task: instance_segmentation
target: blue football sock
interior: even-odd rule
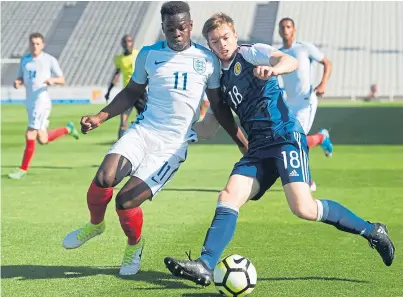
[[[210,228],[207,233],[203,246],[200,259],[210,268],[208,269],[214,269],[220,258],[225,248],[231,240],[234,234],[238,215],[238,211],[234,209],[229,206],[219,202],[216,209],[215,215]]]
[[[323,222],[334,226],[338,229],[347,232],[355,234],[359,234],[366,238],[370,235],[373,230],[374,226],[370,223],[364,220],[356,215],[348,209],[338,203],[334,201],[328,200],[317,200],[322,203],[323,210],[323,214],[320,220]]]

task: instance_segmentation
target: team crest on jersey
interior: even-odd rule
[[[234,67],[234,74],[237,76],[241,73],[242,69],[241,63],[239,62],[237,62]]]
[[[202,74],[206,71],[206,64],[207,64],[205,59],[199,59],[195,58],[194,60],[193,58],[193,65],[194,69],[197,73]]]

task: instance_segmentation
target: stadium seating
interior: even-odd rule
[[[121,49],[120,41],[123,34],[128,33],[135,35],[140,26],[144,15],[148,7],[148,2],[131,2],[89,2],[85,10],[60,57],[60,62],[62,65],[71,85],[106,85],[112,74],[113,64],[113,55],[117,54]]]
[[[250,1],[246,2],[190,2],[192,15],[194,22],[193,41],[206,45],[201,33],[205,20],[215,12],[225,12],[233,17],[241,42],[259,42],[272,43],[277,47],[281,47],[281,40],[278,35],[278,21],[284,17],[290,17],[295,20],[297,28],[297,38],[316,44],[333,62],[333,73],[328,85],[327,96],[338,97],[351,97],[368,95],[370,84],[377,84],[380,95],[403,95],[403,34],[403,2],[288,2],[273,2]],[[160,25],[159,9],[162,2],[87,2],[3,2],[1,11],[2,59],[17,58],[28,50],[27,37],[32,31],[41,31],[47,39],[47,50],[58,58],[66,75],[69,86],[106,86],[111,77],[113,68],[112,59],[114,55],[120,52],[120,39],[124,33],[134,34],[136,47],[152,43],[163,37]],[[3,84],[10,84],[10,72],[14,77],[17,66],[13,64],[2,64]],[[319,82],[322,66],[314,65],[314,81]]]
[[[24,54],[28,48],[28,38],[29,34],[36,31],[41,32],[45,37],[49,33],[54,25],[54,21],[58,18],[60,12],[64,6],[63,2],[40,2],[33,1],[21,2],[11,1],[13,2],[3,2],[1,5],[1,56],[7,58],[18,57]]]
[[[284,17],[290,17],[295,20],[297,29],[297,38],[316,44],[333,62],[333,73],[329,82],[327,95],[337,97],[351,97],[367,95],[371,84],[376,83],[379,89],[379,96],[403,95],[403,2],[311,2],[307,1],[297,2],[286,2],[280,2],[277,17],[278,21]],[[281,46],[281,40],[278,34],[278,26],[277,21],[274,36],[274,42],[275,46]],[[322,67],[315,64],[314,71],[315,81],[319,82]]]

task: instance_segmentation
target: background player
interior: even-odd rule
[[[220,192],[214,219],[207,233],[199,259],[183,261],[168,257],[163,260],[172,274],[192,281],[201,285],[209,285],[212,279],[212,272],[225,248],[233,237],[240,207],[250,199],[257,200],[271,187],[280,175],[289,206],[293,213],[300,218],[312,221],[320,221],[334,226],[340,230],[355,234],[359,234],[368,240],[371,246],[376,248],[386,265],[391,265],[394,257],[394,247],[388,236],[385,226],[378,223],[372,224],[358,217],[349,210],[338,203],[330,200],[314,200],[309,189],[309,181],[308,148],[304,132],[299,122],[284,102],[276,76],[294,71],[297,67],[297,60],[265,44],[246,45],[238,46],[233,20],[227,15],[220,13],[207,20],[203,28],[203,34],[212,50],[221,60],[223,73],[221,81],[227,107],[210,99],[211,108],[216,116],[224,109],[232,108],[237,114],[248,136],[249,150],[235,166],[224,190]],[[260,80],[254,76],[256,72],[255,65],[269,65],[268,74],[272,76],[269,80]]]
[[[123,52],[119,55],[114,57],[115,72],[113,76],[112,80],[105,95],[106,102],[108,102],[112,88],[119,82],[120,75],[122,72],[123,80],[123,85],[126,86],[129,82],[131,78],[132,74],[134,70],[135,61],[138,54],[137,50],[133,48],[134,41],[132,36],[128,35],[124,35],[121,40],[121,44],[123,48]],[[133,105],[129,109],[120,115],[120,125],[118,133],[118,138],[120,138],[127,129],[128,125],[129,118],[133,108]],[[139,98],[134,107],[137,109],[137,114],[140,114],[144,109],[146,101],[146,93]]]
[[[332,66],[331,61],[324,56],[314,44],[306,42],[297,41],[295,36],[296,30],[294,21],[290,18],[283,18],[279,23],[279,33],[283,41],[283,47],[279,48],[283,52],[294,57],[298,60],[298,67],[296,71],[282,76],[284,86],[287,96],[287,104],[300,122],[307,136],[313,124],[317,108],[318,102],[317,96],[321,97],[325,93],[327,82],[331,74]],[[307,137],[309,149],[320,144],[326,156],[331,157],[333,150],[333,146],[329,136],[328,130],[324,129],[315,134]],[[322,79],[319,85],[314,90],[312,83],[312,60],[322,64],[324,68]],[[316,185],[311,179],[311,190],[316,191]]]
[[[131,177],[116,196],[116,210],[123,230],[128,238],[128,242],[119,273],[123,275],[132,275],[137,273],[140,267],[143,244],[142,237],[143,213],[140,205],[145,201],[154,197],[172,177],[186,159],[188,142],[196,140],[197,136],[191,126],[198,118],[198,110],[204,91],[211,100],[220,101],[220,66],[218,60],[211,51],[190,41],[190,36],[193,24],[190,15],[188,3],[179,1],[164,3],[161,9],[162,27],[166,40],[142,48],[136,60],[136,67],[130,82],[116,97],[113,101],[96,115],[83,117],[81,121],[82,131],[86,133],[96,128],[104,122],[128,109],[144,92],[148,84],[148,107],[137,120],[116,143],[107,154],[88,190],[87,202],[90,213],[90,223],[66,236],[62,245],[68,249],[78,248],[88,240],[104,232],[105,228],[104,216],[107,206],[113,195],[113,187],[120,183],[127,175]],[[232,137],[239,147],[243,147],[246,140],[234,120],[230,110],[225,118],[219,118],[222,125]]]
[[[25,104],[28,115],[28,127],[25,134],[26,140],[26,145],[21,166],[8,176],[13,179],[21,179],[26,175],[34,153],[37,141],[42,145],[47,144],[57,139],[62,136],[69,134],[78,140],[79,136],[72,122],[68,123],[66,126],[47,131],[52,104],[50,96],[48,92],[48,86],[55,85],[64,85],[65,81],[62,71],[56,58],[44,52],[45,41],[43,35],[39,33],[32,33],[29,37],[29,43],[30,53],[23,56],[20,63],[18,77],[14,82],[14,87],[17,89],[24,85],[26,89],[26,99]]]

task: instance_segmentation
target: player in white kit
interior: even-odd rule
[[[295,36],[296,30],[294,21],[290,18],[283,18],[279,23],[279,33],[283,41],[283,46],[279,50],[294,57],[298,60],[299,65],[296,71],[282,76],[284,87],[286,94],[286,98],[288,105],[292,111],[297,117],[301,124],[306,134],[309,147],[310,148],[320,145],[327,157],[331,157],[333,150],[333,145],[330,139],[329,131],[325,129],[321,129],[318,133],[308,136],[314,120],[317,108],[318,102],[317,96],[321,97],[325,93],[326,85],[331,73],[332,67],[330,60],[325,57],[313,43],[297,41]],[[323,64],[324,68],[322,79],[319,85],[313,89],[312,80],[312,62],[314,61]],[[316,185],[312,179],[311,184],[311,190],[316,191]]]
[[[35,151],[36,141],[43,145],[51,142],[62,136],[69,134],[78,139],[79,135],[72,122],[68,123],[66,126],[47,131],[52,104],[48,91],[48,86],[55,85],[64,85],[65,81],[62,71],[56,58],[42,51],[45,45],[43,35],[39,33],[32,33],[29,38],[30,53],[23,56],[20,63],[18,76],[13,85],[17,89],[24,85],[26,89],[26,99],[25,104],[28,116],[28,127],[26,133],[26,145],[21,166],[15,172],[8,174],[11,179],[22,179],[26,174]]]
[[[104,214],[113,194],[113,187],[120,183],[126,175],[131,177],[116,196],[116,210],[123,230],[128,238],[128,242],[119,273],[123,275],[132,275],[137,273],[140,268],[141,256],[144,242],[141,235],[143,222],[143,214],[140,205],[145,201],[153,198],[174,175],[186,158],[188,143],[198,140],[191,126],[199,119],[199,108],[205,92],[210,100],[220,101],[220,63],[211,51],[191,41],[190,34],[192,27],[188,4],[180,1],[172,1],[164,4],[161,9],[162,26],[166,39],[151,46],[143,46],[136,59],[135,70],[130,82],[116,97],[113,101],[96,115],[83,117],[81,123],[84,134],[96,128],[105,121],[125,111],[137,101],[148,85],[148,100],[144,112],[138,116],[137,120],[117,142],[106,155],[87,193],[87,202],[90,213],[90,222],[83,227],[67,235],[62,245],[67,249],[78,248],[88,240],[104,232],[105,228]],[[240,148],[246,146],[247,142],[228,108],[228,114],[223,115],[227,120],[226,129]]]

